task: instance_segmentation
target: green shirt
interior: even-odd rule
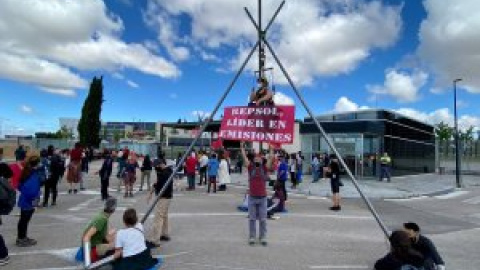
[[[96,228],[97,232],[92,236],[90,241],[92,247],[96,246],[103,243],[106,238],[108,231],[108,217],[106,213],[102,211],[102,212],[97,214],[88,225],[84,233],[85,234],[89,229],[93,227]]]

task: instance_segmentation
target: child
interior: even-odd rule
[[[217,158],[216,154],[212,154],[211,157],[208,162],[208,186],[207,193],[210,193],[211,186],[213,183],[213,191],[215,194],[217,190],[216,188],[217,176],[219,168],[219,162],[217,159]]]
[[[117,232],[115,243],[115,251],[114,256],[116,260],[113,266],[113,270],[146,270],[151,268],[159,262],[151,256],[150,251],[146,246],[145,242],[144,231],[142,224],[138,223],[138,219],[135,209],[128,209],[124,212],[123,221],[126,227],[125,229],[122,229]]]

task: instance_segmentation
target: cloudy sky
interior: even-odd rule
[[[147,0],[143,1],[125,0],[0,0],[0,130],[4,133],[29,133],[33,131],[58,129],[58,117],[78,117],[91,80],[95,76],[103,76],[105,101],[101,118],[106,121],[174,121],[179,118],[196,119],[195,115],[210,112],[256,40],[256,32],[243,10],[244,5],[256,14],[256,0]],[[477,13],[480,8],[480,0],[447,1],[443,0],[408,1],[326,0],[286,0],[286,5],[271,28],[268,37],[278,56],[316,114],[371,108],[388,108],[431,123],[452,122],[453,100],[452,81],[457,78],[463,79],[458,85],[458,107],[462,126],[480,125],[480,18]],[[274,68],[267,76],[275,85],[278,102],[297,104],[296,117],[302,119],[306,114],[269,53],[266,66]],[[225,102],[225,106],[244,105],[254,83],[253,73],[257,64],[255,56]],[[280,0],[264,0],[264,26],[279,4]]]

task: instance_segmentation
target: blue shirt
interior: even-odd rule
[[[217,176],[219,167],[219,161],[215,158],[216,159],[211,158],[213,159],[209,159],[208,164],[208,176]]]
[[[279,166],[278,167],[278,180],[285,181],[287,180],[288,176],[288,164],[285,162],[281,162]]]

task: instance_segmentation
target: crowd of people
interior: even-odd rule
[[[174,191],[174,181],[170,181],[176,174],[180,179],[184,173],[187,177],[188,191],[194,191],[196,186],[207,185],[206,192],[226,191],[229,183],[231,170],[229,153],[225,151],[192,151],[181,165],[182,152],[175,161],[176,166],[169,165],[161,153],[153,160],[147,154],[139,166],[139,158],[134,152],[125,148],[118,151],[106,151],[98,174],[101,185],[101,199],[105,202],[105,206],[88,224],[81,238],[83,243],[89,243],[91,250],[90,258],[95,261],[108,255],[115,256],[114,269],[132,269],[145,270],[162,262],[151,258],[150,249],[159,247],[162,241],[170,241],[168,214],[169,208]],[[88,174],[89,152],[77,143],[72,150],[60,150],[50,146],[38,155],[28,155],[22,146],[15,151],[16,161],[8,165],[0,163],[0,179],[9,179],[8,184],[19,193],[17,205],[20,209],[20,217],[18,222],[16,245],[20,247],[36,246],[37,241],[29,237],[28,230],[29,224],[37,207],[51,207],[57,205],[58,191],[57,186],[66,173],[69,194],[76,194],[87,186],[86,175]],[[251,246],[258,242],[262,245],[267,246],[267,219],[274,219],[276,213],[285,212],[285,204],[288,200],[287,183],[290,177],[291,189],[295,189],[302,182],[304,157],[301,152],[290,154],[270,146],[268,152],[247,151],[242,141],[240,152],[241,160],[235,164],[246,168],[248,188],[244,203],[248,214],[248,242]],[[374,265],[376,270],[401,269],[405,266],[412,267],[407,269],[444,270],[444,263],[432,242],[420,233],[420,227],[414,223],[405,223],[403,229],[392,233],[390,237],[391,251]],[[135,209],[128,209],[122,214],[125,228],[117,231],[109,229],[109,219],[116,209],[117,200],[109,194],[110,179],[116,163],[117,163],[118,192],[124,187],[124,197],[132,197],[134,193],[133,189],[138,169],[141,176],[139,192],[146,186],[148,202],[158,196],[154,209],[154,219],[150,230],[146,232],[143,226],[138,220]],[[332,193],[332,210],[337,211],[341,209],[339,191],[342,184],[340,177],[340,166],[336,155],[314,155],[312,162],[313,184],[323,178],[330,178]],[[8,262],[8,251],[0,234],[0,262]],[[269,183],[273,190],[272,195],[268,195]],[[152,170],[156,176],[151,184]],[[180,167],[176,172],[172,171],[175,166]],[[271,179],[271,174],[276,174],[276,179]],[[43,202],[39,201],[43,192]],[[256,223],[259,227],[257,235]],[[84,250],[80,246],[79,253]]]

